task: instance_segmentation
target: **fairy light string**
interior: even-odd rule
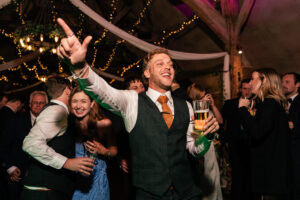
[[[181,25],[177,30],[169,31],[171,32],[167,33],[165,32],[167,31],[163,30],[163,34],[165,34],[160,41],[156,42],[154,42],[154,44],[159,46],[164,43],[165,43],[166,40],[172,36],[177,34],[184,30],[186,27],[190,25],[199,18],[197,15],[194,15],[193,18],[187,21],[184,21]]]

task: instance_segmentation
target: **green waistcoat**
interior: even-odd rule
[[[194,186],[189,162],[187,157],[186,142],[186,134],[190,119],[188,107],[185,100],[177,98],[173,96],[175,115],[172,125],[169,130],[160,112],[154,102],[144,93],[139,94],[138,103],[138,112],[137,121],[135,126],[129,135],[130,146],[132,154],[132,164],[133,182],[136,187],[150,193],[160,196],[164,194],[172,184],[178,192],[183,195],[189,188]]]

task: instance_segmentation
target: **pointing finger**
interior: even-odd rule
[[[73,32],[70,28],[64,21],[63,19],[59,18],[57,20],[58,23],[62,28],[67,36],[69,36],[73,35]]]

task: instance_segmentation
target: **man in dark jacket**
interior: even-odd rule
[[[48,101],[47,94],[43,91],[35,91],[30,94],[29,105],[30,111],[25,113],[21,113],[12,119],[7,127],[3,132],[2,136],[0,140],[0,155],[2,163],[7,172],[9,176],[8,185],[9,194],[11,200],[19,200],[21,192],[23,188],[23,178],[28,166],[29,162],[29,157],[24,153],[22,149],[22,145],[24,137],[28,134],[37,116],[41,110]]]
[[[293,184],[292,182],[293,190],[293,199],[296,200],[300,199],[300,160],[299,156],[300,152],[300,96],[298,90],[299,92],[300,82],[300,78],[298,73],[290,72],[292,73],[286,73],[282,78],[282,80],[283,90],[289,102],[289,125],[291,132],[291,139],[292,137],[291,146],[292,157],[293,179]]]
[[[222,109],[222,114],[225,126],[224,129],[225,129],[223,137],[225,142],[228,147],[230,159],[232,170],[231,177],[232,175],[231,196],[231,200],[237,200],[250,198],[250,148],[247,142],[246,136],[241,127],[241,124],[237,114],[238,110],[239,98],[250,98],[252,94],[251,95],[250,79],[244,79],[241,83],[240,88],[240,92],[239,97],[225,101],[224,105]]]

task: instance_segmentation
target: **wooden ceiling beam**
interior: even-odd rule
[[[226,45],[229,41],[229,37],[227,29],[227,25],[225,20],[221,14],[206,0],[181,0],[186,4],[194,11],[196,15],[200,17],[200,18]]]

